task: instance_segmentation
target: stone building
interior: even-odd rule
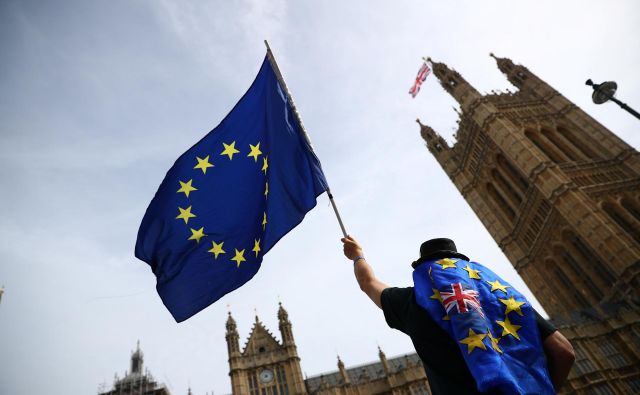
[[[300,361],[287,312],[280,303],[278,317],[281,341],[277,340],[264,326],[257,317],[246,344],[241,351],[236,323],[230,312],[226,325],[226,339],[228,347],[231,383],[233,395],[289,395],[312,394],[325,395],[376,394],[429,395],[430,391],[426,380],[426,376],[420,360],[416,354],[387,359],[384,353],[379,348],[379,361],[349,368],[338,358],[338,370],[307,378],[303,377]]]
[[[433,62],[433,71],[445,90],[455,98],[461,109],[455,143],[451,146],[429,126],[420,124],[421,134],[431,152],[548,313],[552,320],[571,341],[576,351],[576,364],[563,391],[567,393],[588,394],[640,393],[640,299],[638,294],[640,265],[640,157],[639,153],[523,66],[514,64],[511,60],[494,56],[498,67],[518,90],[514,93],[481,94],[457,72],[438,62]]]
[[[169,390],[162,384],[157,383],[151,374],[146,370],[143,371],[144,356],[141,350],[138,341],[136,350],[131,354],[130,370],[126,372],[123,378],[119,378],[116,373],[112,389],[110,390],[98,389],[99,395],[170,395]]]

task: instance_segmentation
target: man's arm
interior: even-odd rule
[[[346,238],[342,238],[344,254],[348,259],[352,260],[359,258],[354,264],[354,273],[361,290],[380,308],[382,308],[381,301],[381,297],[382,291],[389,287],[385,284],[377,279],[372,268],[364,258],[364,254],[362,248],[353,237],[347,236]]]
[[[555,331],[543,340],[543,347],[546,357],[551,380],[557,392],[558,391],[566,379],[575,360],[574,350],[567,338],[562,335],[559,331]]]

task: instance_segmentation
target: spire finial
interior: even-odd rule
[[[494,55],[493,51],[492,53],[491,51],[489,55],[495,59],[496,59],[498,58]]]

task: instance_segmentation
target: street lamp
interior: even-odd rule
[[[592,101],[596,104],[602,104],[610,100],[616,103],[621,107],[633,115],[640,120],[640,114],[626,104],[615,98],[614,95],[617,89],[617,84],[613,81],[607,81],[600,84],[594,84],[592,80],[588,79],[585,84],[593,87]]]

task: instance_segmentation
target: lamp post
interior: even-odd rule
[[[600,84],[595,84],[590,78],[584,83],[587,85],[592,86],[593,90],[592,99],[595,104],[602,104],[610,100],[614,102],[640,120],[640,114],[626,104],[615,98],[614,95],[617,89],[617,84],[613,81],[607,81]]]

